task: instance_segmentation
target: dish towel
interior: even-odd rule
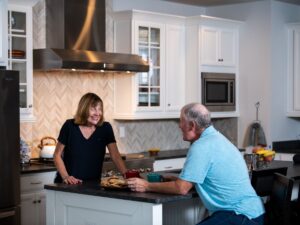
[[[262,127],[259,122],[253,122],[255,123],[251,124],[250,129],[248,143],[249,141],[248,145],[255,146],[259,145],[266,146],[267,146],[267,144],[264,131]]]

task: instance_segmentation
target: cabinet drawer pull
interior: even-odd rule
[[[166,169],[170,169],[174,167],[171,166],[170,166],[163,167]]]
[[[43,183],[40,181],[36,182],[31,182],[30,184],[34,185],[41,184]]]
[[[38,202],[35,200],[32,202],[35,204]]]
[[[41,203],[41,200],[36,201],[39,203]]]

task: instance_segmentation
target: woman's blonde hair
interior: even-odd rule
[[[87,125],[87,121],[89,116],[89,111],[90,107],[94,107],[100,104],[102,113],[102,115],[97,125],[97,126],[101,126],[104,120],[104,115],[103,102],[99,96],[93,93],[86,93],[86,94],[82,96],[79,102],[78,107],[76,113],[74,117],[75,121],[75,124],[82,125]]]

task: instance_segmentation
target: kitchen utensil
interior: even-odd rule
[[[55,150],[56,144],[57,142],[55,138],[48,136],[41,138],[41,142],[38,147],[41,149],[40,153],[40,157],[43,158],[53,158],[53,155]]]

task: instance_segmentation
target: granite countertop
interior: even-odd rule
[[[257,170],[263,170],[272,168],[287,167],[288,167],[287,176],[287,177],[292,178],[296,179],[294,180],[299,180],[300,178],[300,164],[295,164],[291,161],[284,161],[274,160],[274,161],[270,163],[270,165],[266,168],[262,168]]]
[[[156,160],[170,159],[186,157],[188,150],[189,149],[177,149],[175,150],[163,150],[159,151],[157,155],[155,156],[149,156],[151,155],[147,152],[142,152],[142,154],[146,157],[154,158]]]
[[[133,201],[146,202],[150,203],[159,204],[177,201],[190,199],[196,197],[198,197],[197,193],[193,190],[186,195],[163,194],[157,193],[152,193],[148,192],[144,193],[133,192],[128,189],[122,190],[106,190],[100,186],[100,182],[94,182],[86,182],[82,184],[77,185],[57,184],[53,184],[45,185],[45,189],[58,191],[74,193],[104,197],[121,199]]]
[[[181,158],[186,157],[188,150],[189,149],[177,149],[173,150],[162,150],[158,152],[157,156],[149,156],[151,155],[147,152],[143,152],[140,154],[142,154],[146,157],[150,157],[155,159],[156,160],[172,159],[177,158]],[[239,149],[240,153],[241,152],[245,151],[245,149]]]
[[[147,202],[151,203],[158,204],[177,201],[189,199],[193,198],[198,196],[195,190],[190,191],[187,195],[174,195],[170,194],[150,193],[142,193],[132,192],[128,189],[124,190],[106,190],[100,187],[100,182],[94,182],[86,182],[82,184],[78,185],[57,184],[53,184],[45,185],[45,189],[58,191],[75,193],[82,194],[97,196],[112,198],[116,198],[120,199],[136,201]],[[300,164],[296,166],[293,162],[287,161],[274,161],[266,168],[259,169],[262,170],[270,168],[283,167],[288,167],[287,176],[296,179],[300,179]]]
[[[54,165],[42,164],[25,164],[20,166],[20,173],[23,174],[34,173],[47,172],[56,171],[56,167]]]

